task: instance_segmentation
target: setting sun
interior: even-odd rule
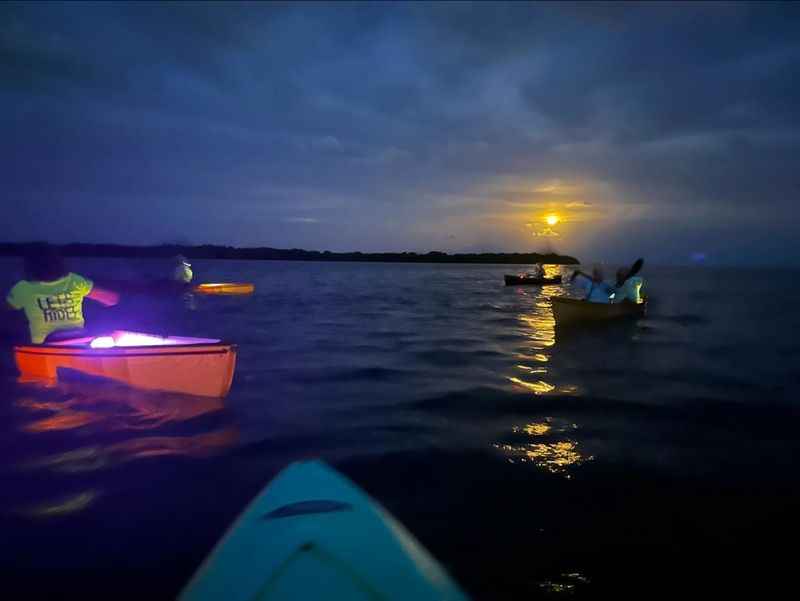
[[[559,221],[560,219],[557,215],[553,214],[548,214],[545,218],[546,223],[550,226],[556,225]]]

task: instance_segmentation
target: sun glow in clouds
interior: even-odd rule
[[[563,220],[557,213],[548,213],[542,217],[542,221],[546,224],[542,229],[537,229],[531,233],[536,237],[557,237],[561,235],[552,228]],[[524,224],[529,228],[537,228],[537,223],[532,223],[531,222]]]

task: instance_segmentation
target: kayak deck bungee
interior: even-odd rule
[[[563,297],[556,297],[551,299],[554,318],[557,325],[564,326],[585,323],[591,323],[631,317],[641,317],[645,315],[647,302],[636,303],[625,301],[618,303],[594,303],[578,299]]]
[[[193,291],[199,294],[210,295],[249,295],[254,293],[255,287],[253,283],[229,282],[221,283],[206,283],[195,285]]]
[[[23,379],[57,380],[60,369],[69,369],[89,375],[111,379],[138,388],[212,397],[224,397],[230,389],[236,365],[236,346],[216,339],[169,336],[164,337],[132,332],[116,331],[107,336],[85,337],[43,344],[18,345],[14,349],[15,361]]]
[[[549,278],[539,278],[521,275],[505,275],[504,278],[506,286],[515,285],[551,285],[560,284],[562,281],[562,276],[556,276]]]
[[[224,599],[228,601],[281,600],[306,601],[325,599],[369,600],[466,601],[467,597],[436,561],[407,530],[376,502],[349,480],[320,461],[293,463],[275,477],[241,514],[198,569],[179,597],[180,601],[207,601]]]

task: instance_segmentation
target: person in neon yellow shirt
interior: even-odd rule
[[[176,258],[176,265],[173,274],[173,279],[178,282],[185,284],[191,283],[193,276],[191,265],[184,256],[178,255]]]
[[[106,306],[115,305],[120,297],[114,292],[96,287],[91,280],[72,272],[68,272],[61,257],[49,245],[38,245],[25,256],[25,267],[26,279],[19,281],[10,291],[7,297],[7,303],[11,308],[24,311],[29,326],[31,342],[40,344],[60,333],[80,331],[84,328],[83,299],[87,297],[97,301]]]

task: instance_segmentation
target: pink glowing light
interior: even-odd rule
[[[110,336],[101,336],[93,339],[90,343],[90,348],[113,348],[115,345],[115,340]]]
[[[124,331],[115,331],[108,335],[95,337],[89,341],[88,339],[82,339],[89,342],[89,346],[94,349],[108,349],[118,347],[166,346],[194,344],[215,344],[221,342],[217,339],[172,336],[164,337],[155,335]],[[55,344],[75,344],[74,340]]]
[[[115,339],[116,346],[126,347],[133,346],[158,346],[174,344],[175,343],[166,338],[145,334],[130,332],[115,332],[114,341]]]

